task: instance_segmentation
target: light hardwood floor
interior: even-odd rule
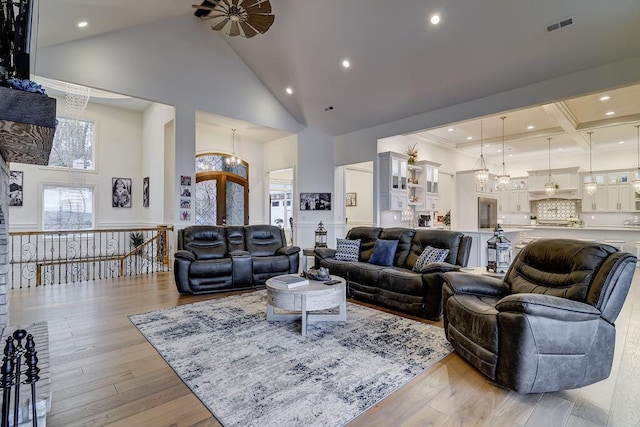
[[[14,325],[46,320],[49,324],[52,389],[52,406],[48,418],[48,426],[112,425],[121,426],[219,426],[218,422],[181,381],[128,319],[128,315],[219,297],[220,295],[196,296],[180,296],[175,289],[172,273],[160,273],[155,275],[25,289],[10,291],[10,323]],[[617,322],[616,356],[612,375],[605,381],[580,389],[554,393],[522,395],[495,386],[454,353],[351,422],[349,426],[603,426],[640,426],[640,284],[640,274],[636,274],[631,292]]]

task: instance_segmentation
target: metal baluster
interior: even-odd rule
[[[37,427],[37,418],[36,395],[36,382],[40,379],[38,374],[40,370],[37,365],[38,361],[37,354],[35,350],[35,343],[32,335],[30,333],[27,337],[25,348],[26,348],[25,359],[28,368],[25,372],[26,377],[25,384],[30,384],[31,388],[32,412],[32,422],[34,427]]]
[[[23,350],[22,343],[22,339],[24,339],[27,334],[24,329],[19,329],[13,332],[13,338],[17,341],[17,345],[15,348],[15,380],[14,403],[14,409],[13,426],[18,426],[18,416],[20,407],[19,403],[20,399],[21,369],[21,355]]]
[[[3,390],[3,397],[2,414],[1,427],[9,427],[9,419],[11,395],[11,388],[13,384],[13,377],[14,365],[13,363],[15,348],[12,337],[7,337],[6,344],[4,350],[4,355],[2,367],[0,373],[0,385]]]

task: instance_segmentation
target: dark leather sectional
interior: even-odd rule
[[[342,277],[346,280],[351,296],[359,300],[430,319],[439,319],[442,314],[442,289],[444,272],[458,270],[460,266],[467,266],[472,242],[471,237],[459,232],[444,230],[437,230],[400,228],[354,227],[348,233],[346,239],[361,239],[358,262],[342,261],[334,259],[336,250],[328,248],[315,248],[315,267],[328,267],[330,274]],[[392,267],[386,267],[368,263],[377,239],[399,240]],[[420,255],[427,246],[451,250],[444,263],[434,263],[429,272],[420,274],[412,271],[413,266]]]
[[[274,276],[298,272],[300,247],[287,246],[284,230],[276,226],[268,225],[226,226],[210,226],[191,226],[178,231],[178,250],[175,255],[174,272],[177,289],[180,293],[197,294],[256,288],[264,285],[266,280]]]

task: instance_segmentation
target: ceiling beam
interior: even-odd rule
[[[640,120],[640,114],[632,114],[634,115],[621,116],[581,123],[577,126],[577,130],[582,131],[608,127],[614,126],[629,125],[636,125]]]
[[[563,128],[566,134],[572,138],[576,143],[579,146],[586,150],[589,150],[589,143],[585,135],[578,130],[578,121],[564,102],[557,102],[555,103],[542,105],[543,110]]]

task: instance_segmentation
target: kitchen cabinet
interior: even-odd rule
[[[608,189],[600,186],[594,195],[589,195],[585,192],[583,192],[582,203],[582,212],[607,212],[609,207],[608,204]]]
[[[416,211],[420,211],[425,209],[424,187],[425,177],[423,166],[419,165],[407,165],[407,189],[408,205],[413,206]]]
[[[629,212],[635,209],[634,192],[632,186],[629,184],[617,184],[615,185],[609,185],[607,190],[608,202],[608,211]]]
[[[509,213],[509,195],[510,191],[499,191],[494,193],[497,200],[497,212],[499,216],[504,214]]]
[[[388,210],[401,211],[407,208],[408,204],[407,182],[408,162],[408,156],[403,154],[392,152],[379,153],[379,162],[380,206],[382,210]]]
[[[425,198],[424,210],[429,211],[438,211],[439,209],[439,202],[440,200],[439,195],[431,194],[430,195],[426,195]]]
[[[529,190],[523,189],[525,190],[509,190],[508,202],[509,212],[514,213],[530,213]]]

